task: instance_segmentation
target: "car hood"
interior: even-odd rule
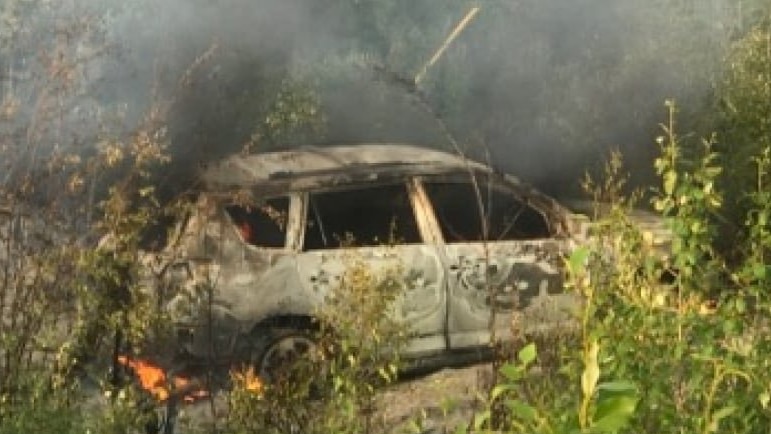
[[[662,255],[668,256],[671,251],[671,244],[673,237],[672,231],[666,219],[662,216],[646,209],[634,208],[627,211],[626,214],[629,219],[640,231],[643,237]],[[588,200],[569,200],[562,202],[568,209],[577,214],[585,216],[591,221],[597,220],[607,216],[613,206],[608,203],[601,203],[597,204]]]

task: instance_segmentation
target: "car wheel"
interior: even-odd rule
[[[313,360],[318,356],[318,346],[310,332],[301,330],[279,329],[268,332],[269,337],[253,359],[256,370],[263,381],[274,384],[285,380],[295,380],[291,377],[309,374],[307,368],[312,367]]]

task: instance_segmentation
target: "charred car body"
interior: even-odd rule
[[[504,339],[512,337],[512,317],[523,331],[548,330],[573,321],[572,310],[580,304],[576,295],[564,292],[563,264],[565,256],[583,240],[587,228],[586,219],[509,175],[496,173],[490,167],[449,153],[400,144],[360,144],[231,157],[203,172],[205,189],[164,253],[167,264],[162,287],[171,288],[169,310],[178,328],[180,341],[190,354],[207,358],[229,358],[246,347],[257,353],[262,367],[276,351],[291,351],[310,344],[302,334],[331,290],[339,283],[352,254],[374,270],[399,269],[404,294],[396,301],[395,315],[408,326],[411,336],[404,355],[416,358],[488,346],[491,338],[490,317],[495,310],[495,336]]]

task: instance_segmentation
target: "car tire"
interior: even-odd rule
[[[297,369],[297,365],[307,357],[315,358],[318,354],[318,346],[316,340],[311,331],[299,329],[286,329],[281,328],[275,329],[263,330],[256,339],[250,360],[260,378],[266,383],[274,383],[291,376]]]

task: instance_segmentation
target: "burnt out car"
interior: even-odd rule
[[[491,338],[490,317],[495,310],[495,335],[504,340],[512,337],[512,317],[524,332],[545,331],[573,322],[573,310],[580,304],[576,295],[564,292],[563,258],[583,240],[588,221],[510,175],[497,173],[486,165],[449,153],[401,144],[361,144],[356,146],[316,147],[246,156],[236,155],[206,169],[201,178],[205,188],[164,253],[168,264],[162,278],[171,315],[179,331],[180,342],[190,354],[208,358],[228,358],[248,346],[262,368],[281,353],[301,351],[312,343],[305,333],[328,295],[340,281],[352,254],[373,270],[397,269],[404,289],[392,312],[409,327],[410,337],[404,356],[417,358],[488,346]]]

